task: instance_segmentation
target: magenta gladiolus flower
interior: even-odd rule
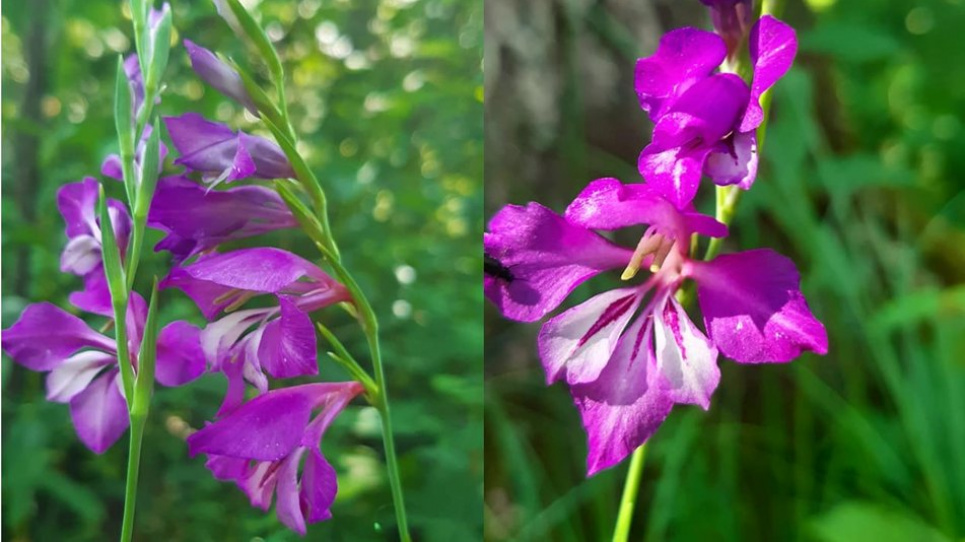
[[[793,29],[775,18],[765,15],[754,25],[749,38],[750,54],[753,65],[753,80],[750,87],[735,74],[713,72],[725,59],[728,51],[724,40],[716,34],[693,28],[673,30],[663,37],[655,54],[638,62],[636,69],[636,89],[641,105],[655,124],[652,140],[639,157],[638,168],[646,181],[679,208],[685,208],[695,197],[702,174],[706,174],[718,185],[737,185],[744,190],[750,188],[756,178],[757,164],[757,144],[755,131],[764,119],[758,99],[790,69],[797,49],[797,40]]]
[[[622,184],[616,179],[600,179],[589,184],[567,209],[563,218],[534,202],[527,207],[507,206],[493,217],[484,239],[485,250],[508,272],[487,278],[486,295],[510,318],[531,322],[549,313],[579,284],[605,270],[625,267],[624,279],[632,278],[642,267],[653,273],[639,285],[607,291],[546,321],[539,335],[539,350],[548,381],[565,380],[581,413],[589,442],[588,471],[589,475],[623,460],[655,431],[676,403],[696,404],[706,409],[719,380],[718,351],[741,363],[787,362],[806,350],[823,354],[828,350],[825,327],[811,314],[799,288],[799,274],[790,260],[767,249],[721,256],[710,262],[691,260],[688,255],[692,233],[719,238],[727,233],[725,225],[689,209],[680,211],[648,184]],[[691,320],[673,295],[687,279],[695,280],[706,336]],[[643,223],[650,224],[634,251],[615,246],[592,230],[612,230]]]
[[[181,156],[174,162],[205,174],[205,181],[212,186],[225,182],[251,177],[264,179],[293,178],[295,174],[283,151],[274,143],[266,139],[241,132],[235,132],[225,125],[209,121],[194,113],[187,113],[178,117],[164,117],[171,140]]]
[[[82,320],[49,303],[29,305],[15,324],[2,333],[2,348],[15,362],[33,371],[49,371],[47,382],[47,400],[69,404],[72,420],[80,440],[95,453],[104,453],[130,425],[117,362],[116,340],[95,332]],[[200,351],[199,329],[182,323],[166,326],[159,335],[157,361],[157,380],[166,385],[178,385],[198,376],[203,369],[204,357],[197,355]],[[147,312],[145,301],[135,294],[131,299],[127,322],[129,350],[133,353],[138,352]],[[99,300],[99,304],[111,304],[105,289],[106,300]]]
[[[259,111],[245,88],[241,78],[237,72],[219,59],[216,55],[209,50],[185,39],[184,45],[188,52],[193,69],[200,78],[226,96],[232,99],[246,108],[253,114],[257,116]]]
[[[159,180],[151,205],[147,225],[167,232],[167,236],[155,246],[155,250],[169,250],[174,257],[174,262],[178,263],[195,255],[210,251],[226,241],[241,239],[279,229],[296,227],[298,223],[276,192],[261,186],[241,186],[219,191],[208,189],[185,177],[166,177]]]
[[[179,288],[194,300],[210,323],[202,332],[201,343],[207,360],[214,370],[224,371],[230,378],[233,374],[227,365],[243,363],[242,375],[262,392],[268,390],[265,373],[277,379],[317,374],[315,332],[307,313],[335,303],[350,300],[348,290],[312,263],[291,253],[276,248],[253,248],[206,256],[187,266],[174,269],[160,286]],[[235,311],[250,298],[264,294],[274,295],[278,303],[274,306]],[[228,314],[217,320],[213,320],[222,311]]]
[[[113,315],[102,263],[101,244],[101,226],[96,209],[98,197],[98,182],[88,176],[83,181],[62,186],[57,193],[57,205],[66,223],[66,234],[69,240],[61,256],[61,270],[83,277],[85,290],[72,293],[69,298],[71,303],[82,310],[106,316]],[[122,256],[126,249],[131,229],[131,219],[123,203],[113,199],[107,199],[108,211]]]
[[[191,456],[201,453],[208,454],[206,465],[217,479],[235,482],[247,495],[252,505],[267,511],[277,493],[276,513],[282,523],[304,536],[307,524],[331,518],[330,508],[337,493],[336,472],[320,452],[320,441],[325,431],[335,417],[357,395],[364,390],[358,382],[306,384],[272,391],[251,400],[225,416],[188,437],[189,452]],[[304,464],[300,479],[297,471],[304,456]],[[312,413],[315,409],[320,412],[312,419]]]

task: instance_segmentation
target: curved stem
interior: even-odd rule
[[[613,537],[613,542],[627,542],[629,535],[634,511],[645,460],[646,445],[642,445],[633,453],[624,487]]]
[[[408,527],[401,481],[401,475],[396,455],[388,393],[384,373],[378,334],[378,320],[370,303],[353,277],[340,261],[329,257],[329,262],[339,279],[351,293],[359,312],[359,319],[366,336],[374,370],[377,392],[374,405],[380,414],[383,440],[386,457],[386,463],[400,537],[403,542],[409,542],[411,538]]]
[[[310,238],[316,241],[316,245],[338,279],[349,291],[358,311],[358,320],[366,336],[375,375],[375,393],[369,396],[370,401],[380,413],[383,441],[386,457],[386,464],[400,538],[404,542],[411,542],[401,482],[401,475],[396,454],[392,421],[378,335],[378,319],[369,301],[350,272],[342,264],[338,247],[330,228],[325,193],[314,174],[297,151],[294,140],[288,139],[286,132],[290,134],[294,132],[285,108],[271,112],[283,120],[284,126],[280,127],[271,123],[269,114],[263,114],[262,119],[272,132],[276,141],[291,162],[298,180],[309,194],[315,213],[314,219],[305,216],[297,200],[286,197],[279,191],[288,206]]]
[[[390,409],[378,339],[376,334],[370,336],[369,345],[373,358],[373,366],[375,370],[375,377],[379,392],[376,408],[380,411],[381,424],[386,457],[386,463],[400,537],[403,542],[410,542],[411,538],[408,529],[403,493],[401,485],[401,475],[396,455]]]

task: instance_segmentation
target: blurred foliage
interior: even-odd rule
[[[482,227],[482,3],[450,0],[391,0],[352,2],[343,0],[251,1],[286,64],[292,117],[304,143],[301,148],[329,194],[333,228],[348,267],[368,294],[382,322],[383,347],[410,520],[417,540],[442,541],[479,538],[482,527],[482,337],[479,240]],[[78,278],[58,272],[64,225],[55,207],[55,191],[62,185],[97,173],[104,157],[116,149],[112,112],[115,57],[132,49],[132,30],[125,2],[49,0],[42,2],[6,2],[2,10],[3,84],[2,325],[9,328],[27,303],[48,300],[67,308],[66,296],[81,286]],[[102,456],[93,455],[76,440],[66,406],[44,401],[44,378],[3,358],[3,540],[79,541],[117,538],[122,510],[127,437]],[[250,507],[244,494],[232,485],[215,481],[203,467],[203,457],[188,458],[183,440],[188,430],[211,420],[223,394],[224,380],[210,375],[184,387],[157,391],[145,438],[135,532],[138,540],[300,540],[269,514]],[[337,420],[322,442],[323,451],[339,472],[339,493],[331,521],[309,527],[308,540],[397,540],[376,412],[358,402]],[[160,114],[175,115],[195,111],[237,127],[262,133],[253,118],[193,76],[183,47],[174,47]],[[244,63],[248,53],[208,2],[172,2],[178,40],[187,38]],[[319,315],[365,365],[364,337],[349,316],[332,309]],[[178,291],[162,292],[162,323],[183,318],[202,324],[197,308]],[[274,245],[316,259],[312,245],[299,232],[287,231],[244,242],[248,245]],[[148,253],[140,267],[138,290],[147,291],[151,276],[164,276],[169,265],[166,253]],[[322,379],[346,379],[347,375],[328,361],[320,338]],[[158,232],[148,232],[150,245],[159,238]]]
[[[792,257],[799,267],[809,305],[829,329],[830,353],[823,357],[807,355],[787,366],[743,366],[721,359],[722,379],[709,412],[678,406],[650,442],[631,540],[960,540],[965,534],[965,182],[965,49],[962,45],[965,9],[958,0],[899,2],[788,0],[784,18],[798,30],[801,46],[795,69],[777,84],[759,180],[742,200],[725,252],[768,246]],[[535,345],[536,326],[505,322],[490,306],[486,312],[486,538],[492,540],[605,540],[611,536],[627,464],[584,479],[585,434],[564,386],[546,388]],[[650,134],[645,114],[637,109],[632,130],[616,122],[602,139],[599,104],[592,104],[594,80],[573,78],[544,82],[543,95],[557,98],[558,116],[575,127],[560,131],[536,158],[556,166],[513,178],[492,175],[488,165],[528,158],[486,153],[487,217],[504,204],[541,200],[560,210],[593,177],[615,176],[637,183],[636,158]],[[652,47],[627,48],[625,38],[636,31],[604,3],[559,1],[550,20],[558,42],[541,45],[566,73],[583,73],[588,54],[606,50],[625,84],[608,101],[611,112],[637,104],[630,77],[635,59],[652,53]],[[710,24],[701,3],[646,1],[662,28]],[[488,84],[511,70],[490,74],[487,54],[487,139],[504,135],[489,133],[488,119],[516,115],[493,105],[512,102]],[[518,32],[546,38],[545,26],[526,19]],[[613,284],[603,277],[577,290],[578,298]],[[704,186],[698,206],[712,213],[713,191]]]

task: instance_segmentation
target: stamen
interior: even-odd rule
[[[645,233],[639,242],[634,252],[628,265],[621,276],[621,280],[628,280],[634,277],[639,270],[644,258],[660,247],[664,240],[663,236],[657,233],[655,228],[651,226]]]
[[[669,239],[664,239],[654,256],[654,258],[650,266],[651,273],[655,273],[660,270],[660,269],[670,252],[675,243],[675,240]]]
[[[227,291],[221,295],[214,299],[212,303],[216,305],[226,302],[234,296],[240,293],[240,290],[236,288],[232,288]]]
[[[224,312],[228,313],[233,311],[237,309],[246,302],[255,296],[257,294],[255,292],[247,291],[245,292],[241,292],[237,299],[236,299],[224,308]]]

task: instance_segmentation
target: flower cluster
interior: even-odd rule
[[[167,234],[154,249],[169,251],[175,266],[158,286],[180,290],[194,301],[209,323],[201,329],[185,321],[171,322],[157,336],[156,381],[167,386],[183,385],[207,373],[222,373],[228,381],[227,393],[215,421],[188,437],[190,455],[208,454],[207,466],[216,478],[236,482],[254,505],[266,510],[277,493],[277,515],[288,527],[304,535],[307,523],[328,519],[337,488],[334,469],[320,452],[320,438],[335,416],[365,388],[357,382],[319,383],[269,390],[269,380],[318,375],[316,336],[310,313],[340,302],[353,302],[348,290],[316,265],[290,252],[270,247],[225,250],[224,243],[299,225],[280,196],[261,181],[293,178],[296,173],[277,144],[189,113],[163,119],[176,152],[175,166],[184,166],[178,174],[158,179],[147,215],[147,225]],[[101,454],[120,438],[129,425],[127,402],[120,380],[115,340],[91,329],[81,319],[47,302],[29,306],[17,322],[3,333],[2,349],[21,365],[33,371],[47,371],[47,399],[68,403],[79,438],[93,451]],[[112,302],[101,254],[103,225],[98,218],[98,180],[88,178],[58,190],[58,205],[67,225],[68,243],[61,258],[61,270],[81,276],[85,287],[68,298],[77,309],[112,318]],[[194,70],[206,82],[251,111],[257,111],[238,74],[209,50],[184,40]],[[129,352],[138,353],[147,314],[146,302],[132,293],[127,319]],[[132,219],[122,201],[106,201],[120,255],[126,254]],[[139,61],[133,54],[124,63],[136,118],[145,98]],[[105,177],[123,180],[122,158],[109,156],[100,169]],[[137,169],[155,161],[144,159],[151,127],[145,129],[133,163]],[[161,144],[157,163],[162,170],[168,149]],[[249,309],[246,304],[255,297],[270,299]],[[246,401],[247,383],[253,386],[256,398]],[[137,354],[131,354],[130,364],[137,372]]]
[[[645,183],[625,184],[611,177],[592,181],[560,215],[537,203],[504,206],[492,219],[485,234],[485,294],[507,318],[525,322],[537,321],[556,309],[579,284],[605,271],[623,268],[623,280],[633,279],[643,267],[651,272],[641,283],[600,294],[547,320],[538,335],[538,350],[549,384],[562,379],[568,386],[588,436],[587,474],[592,475],[619,462],[650,438],[677,403],[696,404],[707,410],[721,375],[716,361],[719,353],[741,363],[788,362],[806,350],[824,354],[827,350],[826,330],[810,311],[800,289],[800,276],[790,259],[766,249],[723,255],[707,262],[690,256],[694,236],[721,238],[729,233],[726,225],[695,211],[692,203],[703,175],[717,184],[750,188],[757,173],[756,129],[764,119],[759,97],[789,69],[796,51],[794,30],[771,16],[761,17],[747,35],[753,72],[750,86],[735,74],[716,71],[728,56],[728,45],[745,39],[733,30],[748,27],[731,16],[717,17],[714,22],[730,21],[723,36],[690,27],[665,34],[655,54],[637,62],[635,84],[640,103],[655,125],[651,143],[640,153],[639,168]],[[646,224],[647,228],[635,248],[620,247],[597,233]],[[704,324],[703,332],[690,318],[677,297],[688,280],[693,281]],[[712,9],[746,16],[749,2],[715,2]]]

